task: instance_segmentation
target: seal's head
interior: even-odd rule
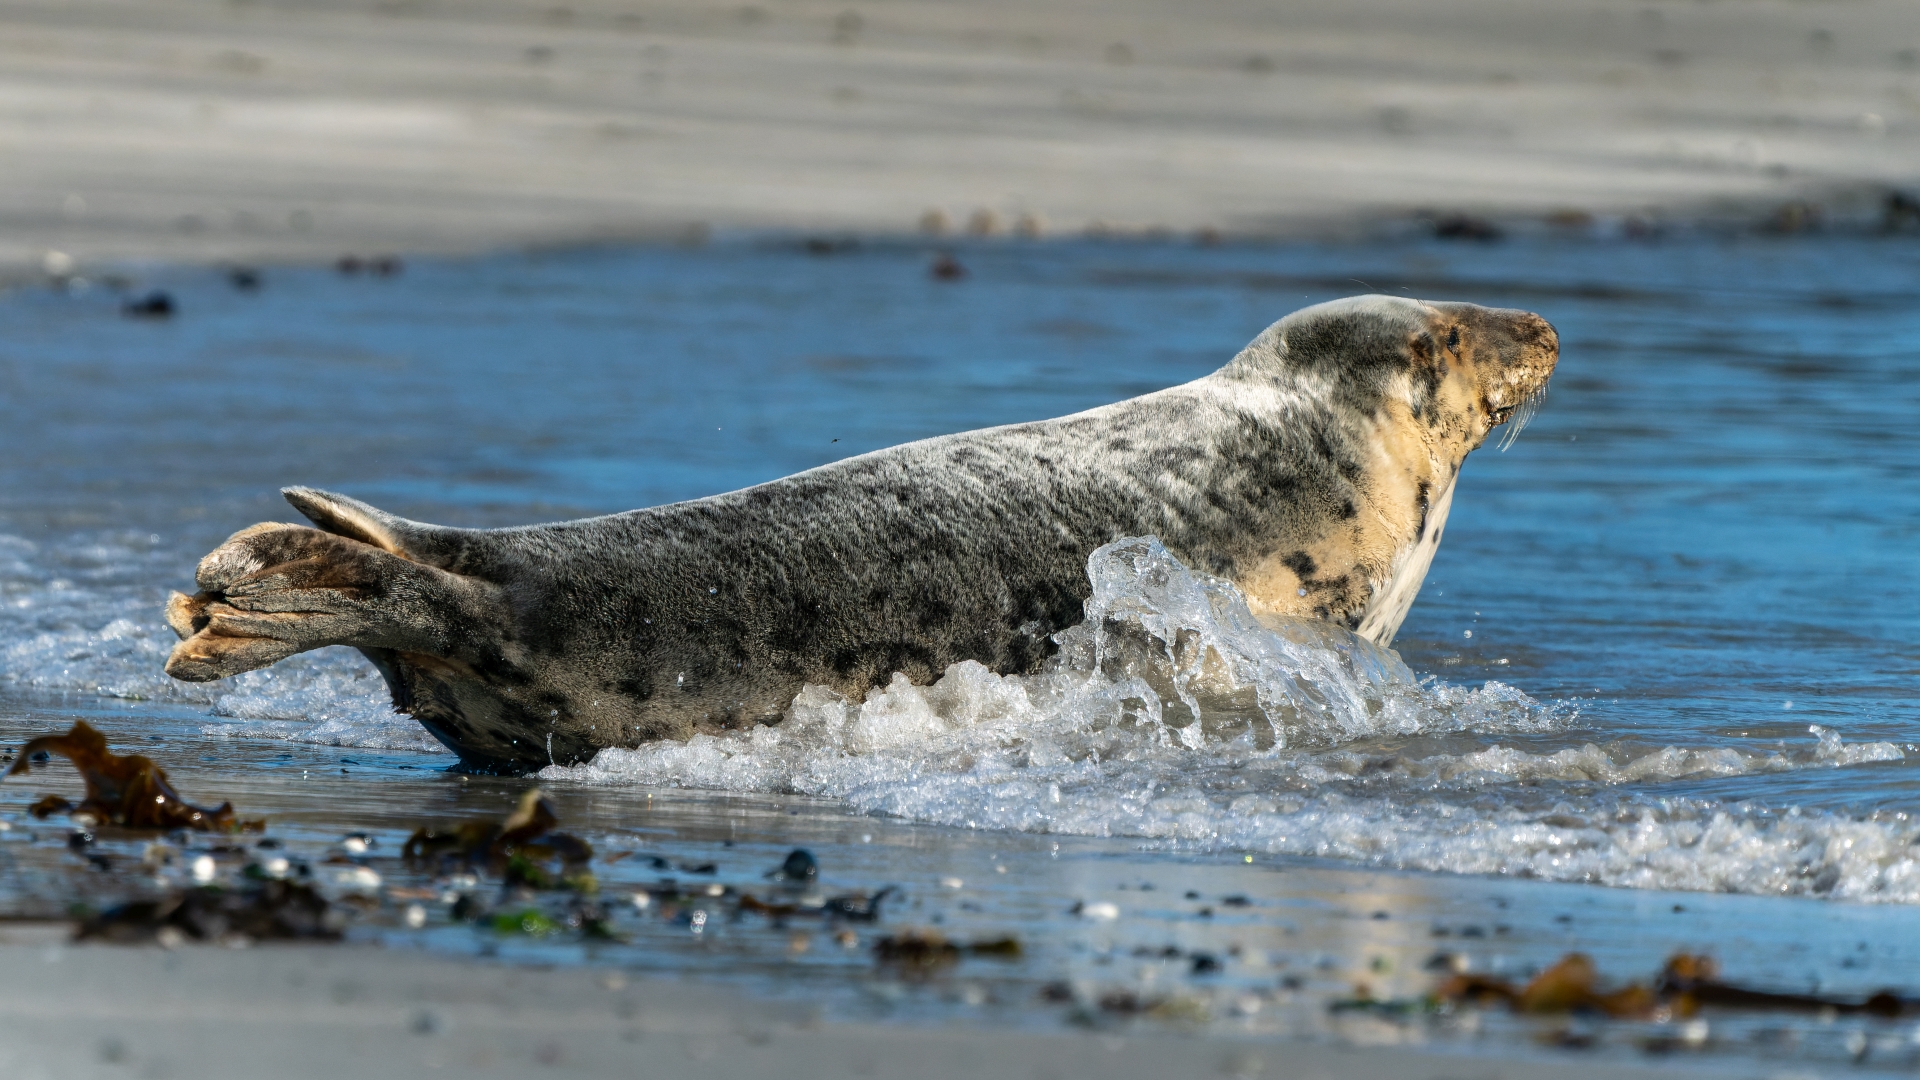
[[[1546,391],[1559,354],[1557,331],[1544,318],[1530,312],[1453,302],[1430,302],[1423,305],[1432,313],[1421,327],[1410,332],[1408,348],[1413,357],[1438,356],[1440,367],[1464,366],[1467,407],[1480,434],[1471,443],[1477,447],[1494,427],[1510,424],[1501,445],[1509,446],[1531,419]],[[1430,372],[1435,365],[1430,362],[1422,366]]]
[[[1455,302],[1433,302],[1370,294],[1321,304],[1293,313],[1269,330],[1284,370],[1322,383],[1332,400],[1360,415],[1377,415],[1383,407],[1397,412],[1402,408],[1426,433],[1430,452],[1455,463],[1483,443],[1494,428],[1511,422],[1503,448],[1523,429],[1544,393],[1558,357],[1557,332],[1546,320],[1530,312]]]
[[[1510,443],[1542,397],[1558,357],[1557,333],[1544,318],[1522,311],[1374,295],[1348,298],[1303,309],[1277,322],[1224,370],[1230,384],[1261,386],[1249,403],[1265,398],[1280,403],[1276,443],[1298,474],[1315,478],[1315,498],[1294,498],[1263,552],[1237,579],[1257,613],[1333,620],[1382,645],[1388,644],[1407,613],[1439,543],[1463,459],[1505,423]]]

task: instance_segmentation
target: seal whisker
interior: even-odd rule
[[[1547,392],[1547,385],[1543,384],[1540,388],[1522,401],[1507,424],[1508,429],[1499,444],[1498,449],[1503,453],[1514,444],[1521,432],[1536,414]]]

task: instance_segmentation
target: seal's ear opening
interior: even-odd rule
[[[417,522],[396,516],[349,497],[306,487],[289,487],[281,491],[286,500],[322,530],[378,547],[398,557],[443,568],[452,568],[465,547],[465,530]]]

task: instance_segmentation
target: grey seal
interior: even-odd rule
[[[779,721],[804,683],[824,684],[856,700],[900,671],[919,684],[968,659],[1002,674],[1035,672],[1057,647],[1051,637],[1082,619],[1089,554],[1119,537],[1154,535],[1189,566],[1235,582],[1257,614],[1327,619],[1386,646],[1404,619],[1439,543],[1461,463],[1501,423],[1523,424],[1558,361],[1558,336],[1548,321],[1528,312],[1366,295],[1305,308],[1273,324],[1220,370],[1192,382],[1066,417],[943,436],[861,455],[736,492],[584,520],[485,531],[410,522],[344,496],[296,486],[283,494],[314,526],[265,523],[238,532],[197,566],[197,595],[173,594],[166,617],[181,639],[165,666],[173,677],[199,682],[235,675],[323,645],[356,646],[381,670],[395,702],[476,770],[512,772],[588,760],[598,749]]]

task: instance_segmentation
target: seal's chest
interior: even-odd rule
[[[1374,595],[1354,632],[1383,647],[1389,646],[1416,598],[1440,544],[1457,480],[1457,472],[1432,499],[1420,536],[1394,553],[1388,575],[1374,587]]]

